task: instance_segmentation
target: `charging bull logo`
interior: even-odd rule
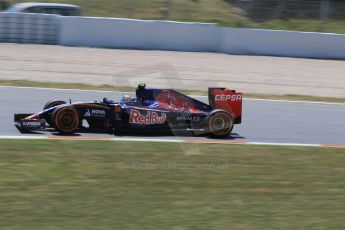
[[[151,111],[147,111],[146,115],[142,115],[139,110],[132,109],[130,112],[130,118],[129,122],[131,123],[138,124],[150,125],[151,124],[164,124],[166,120],[166,114],[162,112],[160,117],[157,112]]]

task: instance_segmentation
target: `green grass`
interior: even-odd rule
[[[299,19],[292,19],[290,20],[275,20],[266,22],[261,24],[261,27],[268,29],[290,30],[304,31],[315,32],[321,32],[338,33],[345,34],[345,25],[344,20],[333,20],[326,22],[322,22],[317,20]]]
[[[0,80],[0,85],[5,86],[33,87],[52,88],[72,89],[95,90],[106,90],[113,91],[130,92],[134,92],[135,89],[132,87],[123,87],[119,86],[103,85],[97,86],[84,84],[72,83],[66,83],[44,82],[40,82],[24,80]],[[345,103],[345,98],[321,97],[317,96],[299,95],[276,95],[260,94],[244,93],[246,98],[270,99],[279,100],[289,100],[296,101],[300,100],[311,101],[328,102]],[[208,92],[199,90],[179,90],[182,92],[191,95],[197,95],[206,96]]]
[[[345,24],[343,20],[330,21],[326,23],[322,23],[316,19],[306,19],[274,20],[270,20],[263,22],[255,22],[247,16],[245,11],[223,0],[200,0],[196,1],[188,0],[172,0],[170,20],[185,21],[209,22],[216,23],[222,26],[241,27],[250,27],[276,29],[300,30],[305,31],[317,31],[339,33],[345,33]],[[73,3],[81,6],[84,15],[90,16],[113,17],[118,17],[144,19],[164,19],[162,9],[167,8],[165,4],[166,0],[147,0],[143,1],[131,0],[99,0],[95,1],[87,0],[46,0],[45,2]],[[11,4],[20,1],[14,0],[8,0]],[[32,2],[40,2],[40,0],[35,0]]]
[[[163,229],[344,229],[345,191],[345,149],[330,149],[293,147],[247,146],[204,144],[148,143],[75,141],[49,140],[44,141],[36,140],[0,140],[0,229]],[[190,164],[194,169],[181,169]],[[170,169],[163,168],[170,163]],[[201,165],[205,169],[195,169]]]

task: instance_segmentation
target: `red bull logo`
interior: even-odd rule
[[[157,112],[151,111],[147,111],[146,115],[142,115],[139,110],[132,109],[130,112],[130,119],[129,121],[130,123],[147,125],[154,124],[164,124],[166,120],[166,113],[161,113],[161,116],[159,116]]]

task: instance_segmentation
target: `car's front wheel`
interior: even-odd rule
[[[51,100],[49,101],[44,105],[43,110],[45,110],[59,105],[66,104],[66,102],[61,100]]]
[[[75,132],[78,129],[80,120],[79,115],[76,109],[72,107],[68,106],[70,107],[65,107],[59,108],[54,111],[52,115],[52,120],[54,128],[61,133],[66,134],[71,134]]]

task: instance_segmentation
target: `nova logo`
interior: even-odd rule
[[[105,115],[105,111],[103,110],[92,110],[92,114]]]
[[[86,117],[90,117],[91,115],[90,110],[88,108],[86,112],[84,115]]]
[[[99,117],[104,117],[106,114],[107,113],[103,110],[99,110],[91,109],[91,112],[90,109],[87,109],[86,113],[85,111],[84,117],[92,117],[90,116]]]
[[[152,124],[164,124],[166,120],[166,115],[167,114],[163,113],[161,115],[160,117],[157,112],[149,111],[148,110],[146,115],[142,115],[139,110],[132,109],[130,112],[130,118],[129,122],[131,123],[138,124],[143,124],[147,125]]]

